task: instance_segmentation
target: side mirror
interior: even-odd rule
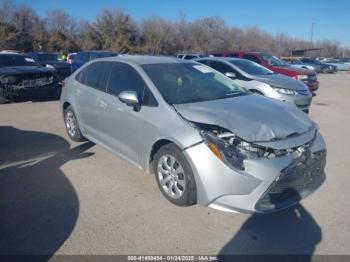
[[[225,75],[226,76],[232,79],[238,78],[237,77],[237,75],[235,73],[231,72],[226,72]]]
[[[119,100],[124,103],[131,106],[134,106],[139,104],[139,100],[136,92],[134,91],[122,91],[118,96]]]

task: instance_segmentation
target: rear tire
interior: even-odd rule
[[[154,170],[155,176],[159,189],[167,200],[176,205],[181,206],[190,206],[197,203],[197,194],[196,185],[192,169],[191,169],[190,165],[180,149],[173,144],[167,144],[159,149],[154,158]]]
[[[64,114],[64,119],[67,132],[71,140],[78,142],[81,142],[86,140],[82,134],[80,129],[78,121],[75,113],[72,107],[70,106],[69,106],[65,109]]]

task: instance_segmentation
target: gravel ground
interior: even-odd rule
[[[319,126],[328,146],[328,154],[326,172],[327,180],[321,188],[294,208],[272,215],[251,215],[226,213],[199,206],[185,208],[177,207],[166,201],[159,191],[153,177],[90,142],[78,144],[70,142],[64,128],[57,101],[24,101],[0,106],[0,254],[207,254],[350,254],[350,208],[349,201],[350,175],[347,165],[350,161],[350,83],[350,74],[319,75],[320,87],[313,101],[310,116]]]

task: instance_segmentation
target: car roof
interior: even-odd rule
[[[174,63],[194,63],[193,61],[180,59],[173,57],[161,56],[141,55],[118,55],[120,56],[112,57],[100,58],[93,61],[116,61],[127,62],[139,65],[150,64]]]

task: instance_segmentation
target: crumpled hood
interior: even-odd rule
[[[301,91],[301,90],[304,91],[309,90],[308,88],[302,81],[296,80],[290,77],[279,74],[273,74],[269,75],[253,75],[253,78],[258,81],[266,83],[275,86],[290,89]]]
[[[187,120],[199,123],[216,125],[229,130],[244,140],[250,142],[260,142],[273,141],[304,133],[313,128],[313,124],[307,115],[299,109],[293,106],[287,105],[282,102],[258,95],[246,95],[237,97],[200,102],[196,103],[182,104],[174,105],[175,109]]]

